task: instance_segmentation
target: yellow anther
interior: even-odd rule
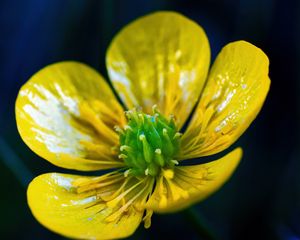
[[[152,112],[155,113],[157,112],[157,105],[156,104],[152,106]]]
[[[163,176],[168,179],[172,179],[174,176],[174,171],[170,169],[162,169]]]
[[[167,205],[167,199],[165,195],[162,195],[159,202],[159,208],[165,208]]]
[[[146,229],[150,227],[151,225],[151,217],[153,213],[153,210],[151,210],[147,209],[146,212],[146,214],[143,219],[144,223],[144,226]]]

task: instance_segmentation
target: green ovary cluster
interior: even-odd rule
[[[155,107],[153,109],[153,115],[149,115],[137,110],[131,110],[126,112],[128,123],[124,128],[124,130],[119,129],[120,137],[120,153],[119,157],[123,159],[128,168],[128,170],[124,173],[136,176],[149,175],[154,177],[158,175],[162,169],[174,168],[174,165],[179,163],[173,158],[178,154],[180,147],[180,139],[181,135],[178,131],[175,124],[174,117],[166,118],[157,111]]]

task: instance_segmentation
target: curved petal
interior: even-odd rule
[[[158,182],[154,191],[146,206],[156,212],[164,213],[169,212],[174,212],[180,210],[189,206],[196,202],[203,200],[216,191],[225,183],[235,170],[242,156],[242,148],[237,148],[222,158],[218,160],[204,164],[189,166],[179,166],[175,168],[174,177],[170,179],[162,177]]]
[[[190,125],[184,134],[182,140],[182,151],[179,159],[184,159],[193,158],[210,155],[221,151],[233,144],[237,139],[248,127],[255,118],[262,107],[270,86],[270,80],[268,76],[268,72],[269,60],[262,50],[247,42],[243,41],[239,41],[228,44],[224,47],[218,56],[209,74],[208,82],[204,89],[199,103],[196,109]]]
[[[83,177],[75,175],[53,173],[49,173],[38,176],[30,184],[27,193],[28,203],[33,214],[41,224],[53,231],[60,234],[71,238],[84,239],[111,239],[127,237],[133,233],[140,223],[142,219],[143,211],[138,211],[133,208],[129,208],[120,216],[114,219],[110,219],[113,213],[113,209],[109,207],[102,201],[102,197],[116,190],[124,181],[124,176],[112,175],[108,176],[106,175],[99,177]],[[89,186],[91,186],[91,190],[78,192],[78,188],[74,186],[84,184],[84,182],[89,182]],[[96,190],[92,183],[99,184],[99,178],[102,178],[100,182],[102,187]],[[110,181],[114,183],[109,185]]]
[[[118,135],[113,130],[113,126],[118,124],[122,125],[124,121],[122,108],[117,101],[108,85],[96,71],[89,67],[81,63],[71,62],[62,62],[47,66],[35,74],[31,78],[20,90],[16,103],[16,117],[18,129],[22,138],[29,147],[37,154],[54,164],[62,167],[81,170],[95,170],[123,166],[123,162],[118,160],[114,148],[118,143]]]
[[[143,17],[135,21],[124,28],[120,32],[113,40],[108,50],[106,59],[109,76],[115,88],[123,101],[129,109],[140,105],[146,113],[151,112],[151,107],[156,104],[161,112],[167,116],[173,113],[177,119],[179,128],[185,122],[198,99],[206,78],[210,60],[210,49],[208,40],[205,33],[201,27],[194,22],[175,12],[158,12]]]

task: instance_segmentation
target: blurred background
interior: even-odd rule
[[[199,220],[214,234],[216,239],[300,239],[300,143],[299,139],[300,85],[300,1],[296,0],[173,0],[129,0],[125,1],[119,0],[63,0],[0,0],[0,187],[1,191],[0,204],[0,239],[64,239],[41,226],[31,214],[26,201],[26,189],[29,182],[37,175],[51,171],[66,172],[37,157],[22,141],[16,129],[14,110],[15,101],[19,88],[27,81],[29,77],[43,67],[51,63],[66,60],[77,60],[88,64],[107,76],[105,65],[105,52],[113,36],[125,25],[138,17],[157,10],[172,10],[177,11],[196,21],[205,29],[210,41],[213,59],[226,43],[241,39],[248,41],[263,49],[270,59],[270,67],[271,89],[261,113],[251,126],[235,145],[244,147],[244,158],[233,176],[222,189],[206,200],[194,206],[192,211],[185,211],[170,215],[154,215],[151,229],[145,230],[142,225],[130,239],[201,239]]]

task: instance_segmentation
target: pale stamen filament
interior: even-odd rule
[[[141,181],[139,181],[131,187],[116,197],[114,199],[107,202],[107,206],[110,207],[115,207],[119,202],[122,198],[123,198],[133,190],[143,183],[145,180],[145,179]]]
[[[127,202],[126,204],[121,207],[115,212],[106,218],[106,221],[110,222],[115,221],[120,217],[122,213],[126,211],[128,207],[132,205],[134,201],[142,195],[148,187],[149,183],[149,181],[141,190],[137,192],[137,194],[128,201]]]

